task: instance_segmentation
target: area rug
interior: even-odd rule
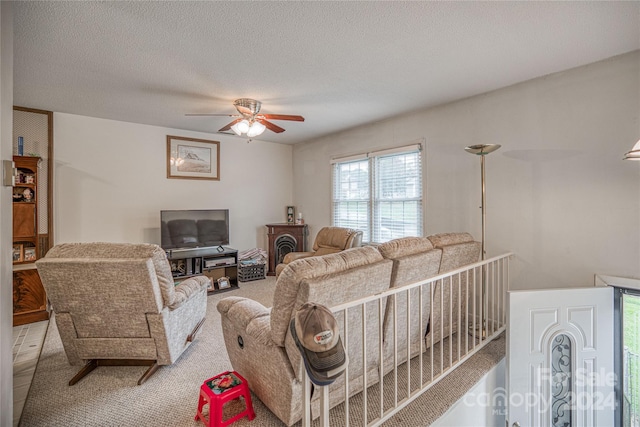
[[[204,380],[232,368],[226,352],[216,304],[223,298],[231,296],[249,297],[268,307],[272,305],[275,278],[241,283],[239,289],[209,296],[206,321],[196,340],[173,365],[161,367],[142,387],[135,384],[147,367],[99,367],[74,386],[69,387],[68,382],[79,369],[68,364],[55,322],[51,321],[20,423],[21,427],[40,426],[56,427],[151,426],[199,426],[203,424],[194,421],[200,386]],[[416,427],[427,426],[439,417],[489,370],[503,358],[505,344],[503,337],[490,343],[482,350],[392,418],[382,425]],[[256,418],[250,422],[245,417],[236,422],[233,426],[284,426],[254,394],[253,401]],[[357,398],[350,400],[351,425],[360,425],[362,402]],[[345,424],[340,406],[331,411],[330,420],[332,426]],[[375,385],[370,391],[371,398],[376,395]],[[404,370],[399,369],[400,380]]]

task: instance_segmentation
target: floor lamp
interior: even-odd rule
[[[499,149],[502,145],[494,144],[480,144],[465,147],[465,151],[472,154],[481,156],[481,188],[482,192],[481,207],[482,215],[481,248],[481,260],[485,260],[486,256],[485,236],[486,230],[486,199],[485,176],[485,156]],[[481,337],[482,339],[486,338],[486,329],[487,307],[485,306],[486,286],[486,266],[482,266],[482,272],[481,287],[483,308]]]

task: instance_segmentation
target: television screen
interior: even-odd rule
[[[215,210],[165,210],[161,211],[161,248],[168,249],[207,247],[225,245],[229,245],[229,213],[228,209],[219,209]]]

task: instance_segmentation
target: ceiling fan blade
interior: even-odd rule
[[[230,130],[232,126],[242,120],[242,118],[239,118],[229,123],[220,129],[219,128],[218,132],[222,132]]]
[[[264,119],[260,118],[256,118],[256,122],[257,121],[262,124],[268,129],[276,133],[281,133],[285,131],[286,130]]]
[[[275,120],[301,121],[299,122],[301,122],[305,121],[304,117],[297,115],[292,115],[270,114],[260,114],[260,116],[266,119]]]
[[[239,117],[239,115],[235,114],[218,114],[198,113],[188,113],[184,115],[187,116],[215,116],[234,117]]]

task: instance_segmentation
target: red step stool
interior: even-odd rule
[[[212,427],[223,427],[232,423],[245,416],[251,421],[256,417],[252,405],[250,391],[247,382],[241,375],[234,371],[227,371],[206,380],[201,386],[197,412],[195,419],[196,421],[200,419],[205,425]],[[241,397],[244,398],[246,409],[225,421],[223,421],[223,408],[225,403]],[[207,402],[209,405],[209,421],[202,412],[202,409]]]

